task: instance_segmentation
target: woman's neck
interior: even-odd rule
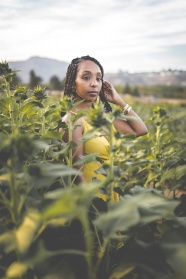
[[[84,110],[88,110],[92,109],[93,105],[92,107],[92,102],[87,102],[85,101],[81,103],[76,106],[75,107],[73,110],[73,111]]]

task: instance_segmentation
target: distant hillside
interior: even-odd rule
[[[40,77],[42,78],[42,82],[44,83],[48,82],[53,75],[54,75],[58,76],[61,81],[65,76],[66,71],[69,64],[69,63],[52,59],[47,58],[35,57],[31,57],[30,59],[23,61],[19,61],[11,62],[10,60],[9,64],[10,68],[18,70],[20,70],[21,71],[16,74],[21,78],[22,82],[27,83],[29,82],[29,74],[31,70],[34,70],[35,74]]]
[[[117,73],[109,73],[105,74],[105,78],[109,80],[112,83],[116,85],[123,85],[125,84],[134,85],[179,85],[186,86],[186,71],[174,70],[162,70],[164,71],[156,72],[147,72],[135,73],[131,73],[120,71]]]
[[[116,73],[105,73],[105,79],[106,79],[115,85],[124,85],[127,83],[130,85],[155,85],[159,84],[164,85],[174,85],[174,84],[186,86],[186,71],[177,70],[173,70],[169,69],[170,70],[164,70],[159,72],[131,73],[120,71]],[[45,83],[49,82],[50,78],[54,75],[58,76],[61,81],[65,76],[67,68],[69,63],[62,61],[47,58],[35,57],[31,57],[30,59],[23,61],[14,61],[16,62],[10,61],[9,64],[10,68],[20,70],[17,74],[25,84],[29,82],[29,74],[31,70],[35,70],[34,71],[36,75],[42,78],[42,82]]]

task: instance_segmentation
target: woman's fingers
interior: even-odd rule
[[[103,82],[106,87],[110,87],[110,83],[108,81],[104,80]]]
[[[107,91],[111,91],[112,89],[111,84],[106,81],[104,81],[104,90]]]

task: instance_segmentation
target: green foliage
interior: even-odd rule
[[[123,93],[131,94],[129,93],[131,93],[131,89],[128,83],[127,82],[124,88]]]
[[[0,65],[0,77],[3,77],[5,81],[5,83],[7,82],[11,82],[13,77],[15,76],[16,71],[13,70],[9,68],[9,66],[8,62],[4,61],[5,62],[1,62]]]
[[[39,86],[37,85],[41,84],[42,80],[42,78],[41,78],[35,74],[34,70],[31,70],[30,72],[30,76],[29,85],[32,90],[33,88]]]
[[[51,77],[49,82],[49,86],[50,90],[55,90],[62,91],[64,88],[64,81],[60,81],[58,77],[54,75],[54,76]]]
[[[14,88],[10,89],[10,82],[13,72],[5,62],[0,65],[3,79],[2,94],[0,104],[0,260],[0,278],[4,279],[17,278],[45,279],[49,278],[92,279],[143,279],[147,278],[158,279],[185,279],[186,269],[186,259],[185,255],[186,241],[185,237],[186,231],[185,183],[186,179],[186,152],[185,148],[186,140],[185,107],[165,105],[145,107],[139,103],[131,104],[147,124],[149,131],[147,135],[139,138],[114,132],[112,126],[116,118],[128,119],[113,107],[113,113],[104,115],[102,106],[96,105],[94,109],[90,112],[79,111],[75,116],[69,112],[77,105],[73,99],[65,98],[54,100],[45,94],[45,89],[37,85],[32,90],[23,85],[18,85]],[[105,181],[96,180],[89,184],[75,185],[75,178],[82,173],[76,169],[76,165],[98,160],[97,154],[91,154],[82,158],[74,165],[72,150],[75,144],[72,140],[72,132],[75,128],[76,122],[85,112],[94,128],[83,136],[82,141],[86,141],[95,136],[96,132],[101,130],[102,125],[107,126],[107,133],[110,143],[110,164],[105,164],[97,171],[105,176]],[[61,138],[67,126],[60,118],[67,112],[69,121],[68,125],[69,143],[63,142]],[[120,194],[120,202],[114,203],[112,199],[113,190]],[[107,202],[97,197],[97,193],[104,191],[108,196]],[[169,198],[164,194],[168,191],[172,195]]]
[[[156,85],[152,86],[139,86],[138,88],[141,96],[142,95],[149,96],[153,96],[159,98],[171,98],[182,99],[186,98],[186,88],[185,86],[177,85]]]
[[[143,96],[148,97],[163,98],[185,99],[186,97],[186,87],[181,85],[136,85],[130,85],[127,83],[126,82],[125,86],[116,86],[117,91],[125,95],[125,94],[129,94],[132,96],[136,97]]]

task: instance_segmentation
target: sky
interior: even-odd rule
[[[0,0],[0,61],[15,61],[26,60],[33,56],[37,56],[55,59],[69,63],[74,58],[86,55],[94,56],[101,63],[104,68],[105,72],[116,72],[121,70],[131,72],[158,71],[169,69],[186,70],[186,0]]]

